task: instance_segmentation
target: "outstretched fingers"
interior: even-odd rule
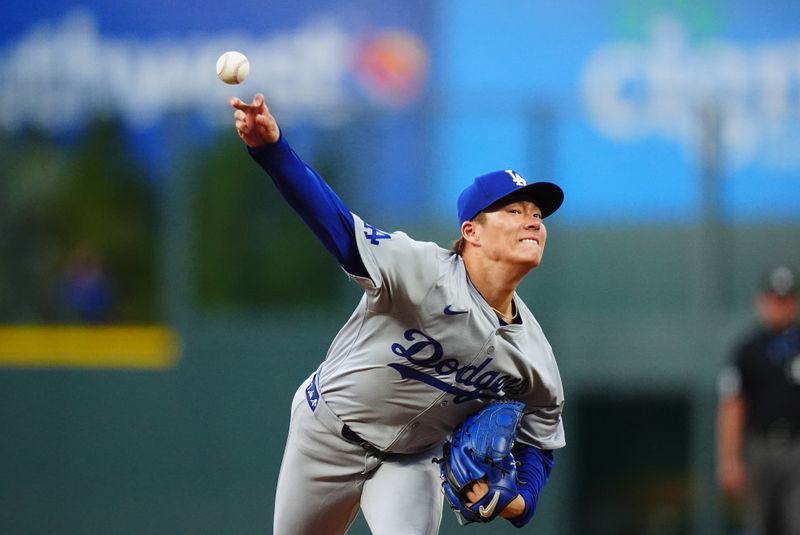
[[[230,97],[229,102],[231,106],[246,113],[252,112],[257,113],[265,110],[265,100],[263,94],[257,93],[250,105],[239,98],[234,96]]]
[[[229,98],[229,104],[233,107],[237,109],[243,109],[246,105],[240,98],[233,96]]]
[[[252,147],[260,146],[266,143],[274,143],[280,138],[280,131],[276,122],[270,113],[263,94],[257,93],[249,104],[236,97],[230,97],[229,102],[234,109],[235,126],[238,134],[246,144]]]

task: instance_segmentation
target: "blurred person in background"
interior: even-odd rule
[[[115,302],[112,284],[99,252],[89,244],[84,243],[78,246],[71,254],[63,277],[62,288],[63,297],[69,318],[84,323],[104,323],[114,320],[114,308]]]
[[[745,524],[749,535],[800,535],[800,325],[798,321],[798,288],[796,274],[785,265],[772,270],[765,279],[755,302],[761,324],[737,345],[732,360],[719,378],[720,402],[718,418],[718,475],[721,486],[730,498],[745,505]]]

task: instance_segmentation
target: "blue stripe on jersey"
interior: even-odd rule
[[[369,276],[359,253],[354,232],[354,222],[352,214],[345,204],[316,171],[301,160],[282,135],[278,142],[255,149],[248,146],[247,150],[256,162],[269,174],[277,188],[289,205],[295,210],[324,246],[347,272],[353,275],[365,277]]]
[[[513,449],[513,454],[516,460],[520,463],[518,467],[518,491],[525,501],[526,505],[524,513],[518,517],[508,520],[515,526],[520,528],[529,523],[535,513],[540,493],[547,482],[555,462],[553,452],[548,450],[542,450],[538,448],[521,444],[516,444]]]

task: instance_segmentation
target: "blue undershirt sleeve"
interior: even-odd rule
[[[368,273],[360,256],[354,234],[354,220],[351,212],[338,196],[315,170],[302,161],[282,136],[277,142],[254,149],[248,146],[247,150],[256,162],[268,173],[280,193],[343,268],[350,274],[368,278]]]
[[[513,449],[513,454],[518,463],[518,491],[525,501],[526,506],[522,515],[508,520],[515,526],[521,528],[530,522],[535,513],[538,502],[539,495],[547,482],[555,462],[553,452],[549,450],[542,450],[538,448],[521,444],[516,444]]]

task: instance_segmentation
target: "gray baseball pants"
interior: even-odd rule
[[[441,518],[443,498],[438,467],[431,459],[441,454],[440,446],[418,454],[387,454],[367,451],[361,446],[347,440],[341,435],[342,423],[321,398],[313,411],[305,395],[311,377],[298,388],[292,403],[290,426],[276,491],[273,533],[277,535],[333,535],[347,533],[360,507],[373,535],[432,535],[438,533]]]
[[[748,437],[745,449],[745,460],[747,469],[748,489],[746,519],[749,535],[800,535],[800,439],[791,440],[760,437]]]

